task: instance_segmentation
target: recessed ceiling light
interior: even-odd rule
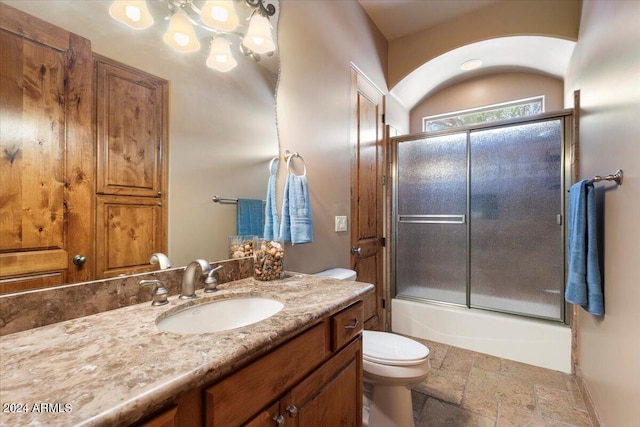
[[[482,66],[482,61],[478,59],[472,59],[463,63],[460,68],[465,71],[473,70]]]

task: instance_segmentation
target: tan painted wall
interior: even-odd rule
[[[467,44],[499,37],[526,35],[548,36],[576,40],[578,35],[580,0],[557,0],[551,1],[529,0],[510,1],[493,3],[486,7],[447,21],[420,32],[393,40],[389,46],[389,88],[393,88],[396,84],[415,69],[437,56]]]
[[[540,74],[526,73],[502,73],[482,76],[464,81],[440,90],[416,106],[410,113],[410,133],[422,132],[422,117],[451,112],[520,99],[543,95],[545,96],[545,111],[555,111],[562,110],[564,101],[563,84],[561,80]]]
[[[640,3],[633,1],[601,1],[585,0],[583,7],[580,34],[565,84],[565,97],[568,105],[572,104],[574,89],[581,89],[580,169],[582,177],[612,173],[618,168],[623,168],[625,175],[623,185],[618,187],[610,183],[598,183],[597,188],[611,188],[604,195],[604,248],[605,314],[603,318],[597,318],[580,309],[578,334],[579,364],[603,425],[613,427],[640,426],[640,273],[640,26]]]
[[[387,43],[356,1],[324,1],[321,8],[318,1],[283,1],[281,10],[279,36],[281,60],[281,73],[277,101],[278,124],[281,148],[300,153],[306,162],[311,195],[314,225],[314,243],[285,247],[285,268],[296,271],[315,272],[331,267],[349,267],[350,256],[349,252],[350,240],[349,232],[334,233],[334,215],[350,215],[350,62],[355,63],[381,90],[386,90],[385,78]],[[285,168],[280,168],[279,181],[282,187],[285,177]]]

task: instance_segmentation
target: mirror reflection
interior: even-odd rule
[[[167,240],[166,251],[173,267],[183,265],[196,258],[219,260],[228,258],[228,236],[236,234],[236,209],[234,205],[224,205],[211,201],[214,195],[233,198],[264,198],[269,171],[269,160],[279,153],[275,114],[275,94],[279,70],[277,42],[277,26],[280,7],[278,1],[236,0],[232,2],[238,17],[238,26],[229,32],[214,29],[213,24],[199,25],[198,15],[210,1],[146,1],[149,16],[153,22],[144,29],[136,29],[113,17],[118,12],[114,5],[128,2],[59,0],[45,1],[2,1],[14,8],[90,40],[92,53],[98,58],[113,60],[166,82],[166,149],[162,166],[166,171],[166,201],[163,206],[167,220],[163,238]],[[178,16],[185,17],[183,7],[191,8],[186,19],[200,48],[189,52],[179,52],[163,40]],[[100,211],[100,194],[93,194],[93,224],[88,236],[68,236],[67,240],[89,239],[97,246],[101,217],[111,215],[106,208]],[[258,45],[259,37],[249,32],[254,16],[267,17],[271,28],[273,54],[269,49],[269,39]],[[141,114],[126,108],[126,95],[109,114],[120,120]],[[140,257],[149,260],[152,253],[139,254],[130,248],[118,248],[115,252],[120,256]],[[101,278],[95,269],[95,252],[77,254],[85,257],[85,268],[94,268],[95,278]],[[191,43],[174,30],[173,40],[179,46]],[[145,11],[128,10],[131,18],[143,20]],[[95,108],[85,123],[95,131]],[[42,274],[43,268],[33,262],[32,275]],[[256,13],[261,3],[270,13]],[[115,191],[110,196],[122,199],[124,193]],[[146,227],[157,227],[156,223],[149,225],[143,216],[141,222]],[[266,28],[264,22],[256,24],[258,30]],[[73,253],[69,253],[69,268],[72,262]],[[10,143],[3,135],[3,145]],[[2,116],[7,113],[2,103]],[[116,162],[110,166],[118,171]],[[98,192],[100,183],[93,184]],[[125,86],[123,93],[131,95]],[[248,32],[250,39],[243,43]]]

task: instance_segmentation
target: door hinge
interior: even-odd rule
[[[386,239],[385,237],[381,237],[380,239],[380,243],[382,247],[386,247]]]
[[[385,124],[386,122],[386,115],[387,114],[383,113],[381,119],[382,119],[382,123]]]
[[[381,183],[384,187],[386,184],[387,179],[386,175],[383,175],[381,178]]]
[[[383,309],[387,308],[386,307],[386,300],[384,299],[382,299],[381,304]]]

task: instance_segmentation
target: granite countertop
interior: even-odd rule
[[[261,282],[248,278],[220,285],[218,292],[211,294],[196,292],[198,299],[185,301],[170,296],[168,305],[158,307],[145,303],[109,311],[0,337],[0,426],[72,426],[125,425],[139,420],[167,406],[182,393],[211,382],[298,334],[323,318],[340,310],[374,289],[372,285],[299,274],[285,279],[269,282]],[[284,302],[284,308],[272,317],[252,325],[221,332],[201,334],[177,334],[161,331],[155,326],[156,318],[180,305],[189,305],[241,295],[265,296]]]

